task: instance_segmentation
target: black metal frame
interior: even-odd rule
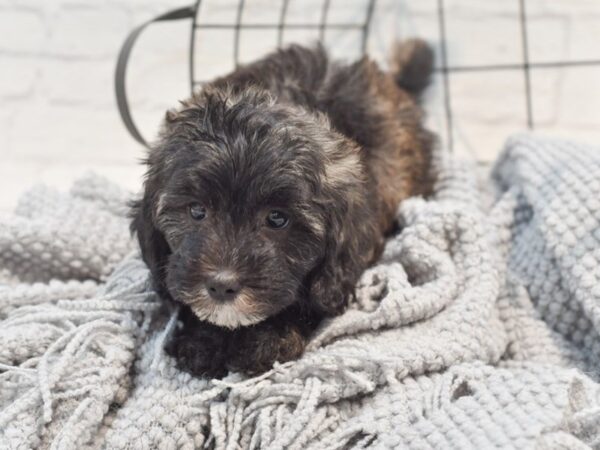
[[[286,16],[290,0],[282,0],[278,24],[242,23],[242,19],[246,0],[239,0],[236,16],[236,22],[232,24],[202,24],[198,22],[202,0],[197,0],[195,5],[176,9],[149,21],[134,29],[127,38],[121,49],[119,56],[115,73],[115,88],[117,99],[117,105],[122,119],[125,126],[135,140],[144,146],[148,146],[147,141],[143,138],[132,117],[127,98],[126,81],[127,66],[134,45],[141,32],[149,25],[155,22],[175,20],[190,18],[192,21],[189,50],[189,78],[190,90],[192,91],[202,82],[196,78],[195,67],[195,54],[196,30],[204,28],[221,29],[230,29],[235,33],[234,42],[234,62],[237,67],[239,63],[240,30],[245,29],[278,29],[277,46],[281,46],[285,29],[319,29],[319,39],[323,40],[326,29],[349,29],[362,30],[362,39],[361,48],[364,55],[366,51],[368,37],[376,0],[366,0],[366,15],[363,23],[327,24],[330,0],[323,0],[320,19],[319,23],[295,24],[286,24]]]
[[[451,99],[451,91],[450,72],[479,72],[505,70],[522,70],[525,89],[525,103],[527,118],[527,128],[531,130],[535,129],[535,120],[533,112],[532,85],[531,70],[544,69],[589,66],[600,66],[600,60],[553,61],[545,62],[531,62],[529,54],[528,23],[526,6],[527,0],[518,0],[519,6],[520,37],[523,55],[522,63],[458,66],[449,66],[447,60],[446,16],[444,5],[444,0],[437,0],[437,6],[441,53],[440,58],[442,65],[435,70],[442,73],[444,89],[444,103],[449,151],[453,150],[454,143],[453,134],[453,117]]]
[[[281,0],[281,6],[278,23],[269,24],[257,23],[242,23],[242,19],[246,0],[238,0],[238,5],[235,24],[198,24],[202,0],[197,0],[195,7],[196,13],[193,20],[189,54],[190,68],[190,87],[192,91],[200,83],[195,76],[195,46],[197,29],[229,29],[234,31],[234,63],[237,68],[239,61],[240,32],[243,29],[274,29],[278,30],[276,47],[282,46],[285,29],[319,29],[319,40],[323,41],[326,29],[349,29],[362,30],[361,50],[364,55],[366,53],[367,43],[376,0],[366,0],[366,13],[363,23],[343,23],[331,24],[327,23],[331,0],[323,0],[320,19],[319,23],[293,24],[285,23],[290,0]]]
[[[362,23],[342,23],[332,24],[328,23],[328,14],[330,7],[330,0],[323,0],[319,23],[293,24],[286,23],[286,17],[290,0],[282,0],[278,23],[267,24],[257,23],[244,23],[242,19],[246,0],[238,0],[235,24],[203,24],[198,22],[202,0],[197,0],[194,6],[173,10],[137,28],[129,35],[120,52],[115,79],[119,111],[125,125],[135,139],[143,145],[147,145],[134,123],[128,106],[125,85],[126,68],[130,53],[137,38],[143,29],[152,22],[192,18],[192,23],[189,50],[189,83],[192,91],[202,82],[196,78],[195,67],[195,52],[196,30],[209,28],[233,30],[234,36],[234,62],[237,67],[239,60],[240,33],[242,29],[278,29],[276,46],[281,46],[285,29],[319,29],[319,39],[323,40],[326,29],[347,29],[362,30],[361,50],[364,55],[366,51],[372,19],[377,0],[365,0],[365,17]],[[504,64],[453,66],[448,65],[447,50],[446,15],[444,0],[437,0],[437,11],[440,42],[440,65],[434,70],[442,74],[444,109],[448,140],[448,147],[451,152],[454,146],[453,127],[453,117],[451,93],[451,74],[455,72],[479,72],[505,70],[521,70],[523,74],[527,119],[527,125],[529,129],[535,128],[535,118],[533,112],[532,85],[531,70],[585,66],[600,66],[600,60],[557,61],[545,62],[530,62],[529,51],[526,0],[517,0],[519,5],[520,37],[523,55],[523,62]]]

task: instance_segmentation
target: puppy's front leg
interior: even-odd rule
[[[231,331],[197,320],[189,310],[185,309],[179,314],[184,326],[176,331],[166,346],[166,352],[175,358],[179,368],[196,376],[204,376],[212,378],[222,378],[227,374],[226,361],[228,343],[232,335]]]
[[[229,343],[227,363],[227,368],[233,371],[239,371],[251,375],[262,373],[271,369],[275,361],[282,363],[299,358],[302,354],[306,345],[310,329],[314,328],[312,323],[299,323],[298,318],[294,320],[284,315],[274,317],[266,321],[252,326],[241,328],[235,331]]]

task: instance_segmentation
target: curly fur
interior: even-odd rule
[[[182,326],[167,348],[183,368],[197,375],[222,376],[228,369],[256,373],[269,369],[275,361],[286,361],[301,356],[306,340],[322,318],[343,312],[354,292],[358,276],[379,256],[386,234],[393,230],[396,205],[407,196],[428,193],[431,183],[429,169],[432,135],[421,126],[421,111],[415,99],[423,89],[431,71],[431,51],[422,41],[411,41],[397,51],[396,71],[384,74],[368,57],[350,65],[329,60],[323,48],[288,47],[207,84],[176,110],[168,111],[160,138],[148,156],[144,197],[133,205],[132,229],[137,232],[144,260],[150,268],[158,293],[183,305]],[[216,303],[206,292],[207,279],[222,270],[232,271],[240,282],[241,290],[234,302]],[[263,227],[265,215],[273,208],[285,211],[292,218],[286,229],[274,230]],[[207,218],[198,223],[189,218],[187,207],[197,201],[207,208]]]

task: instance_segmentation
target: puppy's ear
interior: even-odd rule
[[[354,277],[345,271],[343,265],[339,263],[339,258],[335,249],[328,249],[323,261],[314,271],[311,279],[309,291],[309,296],[311,307],[319,313],[328,316],[333,316],[341,314],[344,310],[348,303],[349,299],[354,293]]]
[[[131,214],[132,221],[130,227],[132,233],[136,233],[141,250],[143,260],[149,268],[153,277],[154,287],[160,295],[168,295],[165,282],[165,272],[168,257],[171,251],[169,246],[163,235],[154,225],[151,196],[147,192],[142,199],[132,202],[131,207]]]
[[[309,300],[311,308],[322,314],[329,316],[334,316],[343,312],[347,305],[350,298],[354,296],[355,286],[362,272],[375,255],[379,246],[380,235],[372,226],[372,221],[364,215],[368,213],[368,204],[346,204],[336,202],[338,206],[329,211],[324,254],[320,262],[311,273],[309,277],[308,290]]]

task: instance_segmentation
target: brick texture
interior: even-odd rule
[[[116,57],[123,40],[132,27],[160,13],[182,5],[181,0],[0,0],[0,120],[0,210],[11,208],[19,192],[39,178],[65,187],[78,170],[91,168],[131,187],[139,186],[141,170],[138,162],[145,152],[124,130],[115,105],[113,79]],[[450,74],[454,151],[488,161],[494,158],[507,134],[526,129],[523,73],[517,70]],[[189,92],[187,65],[189,20],[154,26],[143,35],[134,52],[127,80],[134,115],[144,135],[152,139],[165,110]],[[518,1],[484,2],[477,0],[445,0],[449,66],[522,62]],[[538,70],[532,74],[533,110],[539,130],[594,143],[600,141],[600,67]],[[539,62],[600,58],[596,37],[600,24],[600,2],[593,0],[527,0],[531,60]],[[418,35],[428,39],[439,53],[440,40],[436,0],[379,0],[374,15],[368,51],[382,63],[392,39]],[[232,68],[233,32],[215,30],[198,33],[196,70],[200,78],[209,78]],[[429,124],[440,136],[441,146],[448,147],[442,77],[436,74],[435,83],[426,97]],[[245,62],[263,53],[275,43],[277,31],[245,30],[241,33],[240,59]],[[279,19],[280,0],[247,0],[243,21],[265,23]],[[205,0],[202,7],[206,22],[231,23],[237,14],[237,0]],[[337,57],[355,57],[361,35],[331,29],[324,36]],[[322,0],[290,0],[288,14],[289,24],[319,21]],[[330,22],[360,22],[364,13],[361,0],[331,0]],[[318,31],[286,30],[283,42],[310,42],[318,36]]]

